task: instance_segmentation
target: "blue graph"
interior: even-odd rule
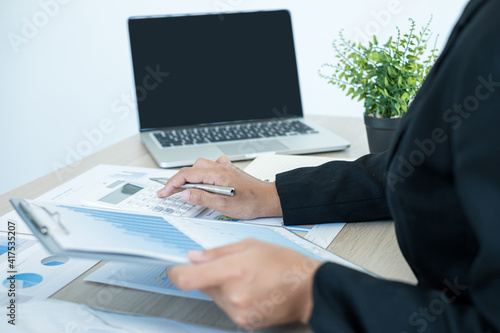
[[[109,262],[105,266],[94,272],[89,276],[85,280],[125,287],[169,295],[207,300],[211,300],[211,298],[197,290],[184,291],[177,288],[168,278],[165,265],[137,264],[113,262]]]
[[[149,243],[160,243],[165,250],[170,254],[185,257],[188,250],[202,250],[202,247],[172,225],[160,217],[154,216],[148,216],[119,212],[103,211],[78,207],[60,206],[80,215],[79,217],[85,216],[90,217],[95,220],[99,220],[110,224],[117,228],[122,229],[124,234],[139,236]]]
[[[6,253],[8,248],[7,245],[2,244],[2,241],[0,241],[0,255],[2,255]]]
[[[65,219],[74,221],[97,220],[108,223],[117,229],[121,229],[121,233],[134,236],[139,237],[148,244],[149,250],[159,252],[165,253],[171,256],[182,257],[186,257],[189,250],[204,250],[201,246],[163,218],[158,216],[141,215],[130,213],[98,210],[81,207],[63,206],[58,206],[66,211],[59,210],[66,215]],[[259,226],[249,225],[234,223],[224,223],[222,227],[220,223],[214,222],[206,223],[200,222],[197,227],[206,239],[227,240],[234,242],[249,238],[253,238],[293,249],[307,256],[321,260],[319,256],[311,252],[307,249],[270,229]]]
[[[32,273],[21,273],[23,274],[19,274],[15,275],[15,280],[18,288],[26,289],[37,285],[41,282],[42,282],[43,278],[41,275]],[[7,288],[9,288],[11,281],[7,279],[6,278],[3,282],[3,286]]]
[[[49,256],[51,257],[47,257],[41,260],[41,264],[45,265],[46,266],[57,266],[65,264],[67,261],[68,263],[68,257],[60,256]]]
[[[8,252],[8,241],[6,237],[2,237],[2,239],[0,239],[0,256]],[[16,245],[18,249],[24,241],[24,240],[17,239],[16,241]]]

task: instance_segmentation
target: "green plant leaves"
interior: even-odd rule
[[[319,75],[344,91],[348,89],[346,95],[359,100],[364,100],[365,113],[384,117],[401,116],[407,112],[409,104],[413,99],[437,58],[435,44],[429,56],[424,56],[429,40],[431,19],[417,34],[415,21],[410,19],[410,31],[401,37],[401,31],[397,28],[397,38],[390,37],[386,44],[380,46],[376,36],[369,42],[367,46],[349,41],[344,38],[342,29],[339,33],[340,43],[335,40],[332,44],[336,52],[337,65],[324,64],[320,70]],[[334,70],[332,74],[327,75],[322,74],[321,69],[326,69]]]

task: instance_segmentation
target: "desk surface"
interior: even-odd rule
[[[212,303],[204,301],[186,299],[82,281],[84,277],[104,264],[100,263],[52,296],[54,298],[80,303],[102,308],[139,313],[230,329],[235,327],[229,319]],[[392,222],[373,222],[347,224],[329,246],[329,250],[386,278],[415,284],[416,279],[403,257],[398,246]],[[13,197],[24,198],[35,198],[101,163],[148,167],[158,167],[142,144],[137,134],[127,139],[73,164],[0,196],[0,216],[12,210],[8,200]],[[318,154],[314,155],[342,158],[347,157],[356,158],[369,152],[362,118],[347,118],[320,116],[310,116],[311,119],[342,136],[351,142],[351,146],[347,151]],[[285,327],[278,327],[265,330],[275,332],[305,332],[307,328],[296,325]],[[235,162],[241,169],[247,166],[250,161]]]

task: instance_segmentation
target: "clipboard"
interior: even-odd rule
[[[48,227],[40,220],[39,220],[31,207],[30,201],[22,199],[11,199],[10,201],[12,205],[16,211],[22,219],[28,226],[31,230],[36,238],[42,243],[49,252],[53,253],[57,253],[61,252],[61,250],[57,243],[49,236],[48,231]],[[47,214],[51,214],[48,211]]]
[[[226,222],[149,214],[90,207],[39,202],[35,200],[11,199],[11,204],[44,246],[51,254],[103,260],[115,260],[139,263],[149,263],[170,265],[190,263],[187,257],[188,250],[202,250],[227,245],[248,238],[254,238],[290,248],[310,257],[323,261],[330,261],[377,277],[377,275],[334,254],[282,227],[258,225],[235,222]]]
[[[136,216],[139,227],[141,220],[150,216],[139,213],[126,212],[108,209],[95,209],[82,206],[60,205],[23,199],[10,199],[11,204],[36,237],[49,252],[55,255],[62,255],[70,257],[104,260],[114,260],[138,263],[173,264],[188,263],[187,254],[187,250],[183,256],[173,255],[152,251],[140,246],[140,242],[135,243],[139,246],[134,246],[133,242],[129,247],[125,239],[122,246],[117,245],[111,246],[101,246],[97,243],[89,240],[87,245],[77,241],[81,237],[71,229],[71,221],[63,210],[72,208],[85,212],[98,212],[121,215],[123,214]],[[87,221],[96,223],[96,220],[89,216]],[[199,250],[203,248],[200,247],[193,246],[193,250]],[[68,244],[75,242],[74,248]],[[93,236],[89,233],[83,236]],[[115,235],[109,235],[112,239]]]

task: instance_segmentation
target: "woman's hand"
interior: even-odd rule
[[[247,239],[241,242],[205,251],[192,251],[187,254],[194,265],[172,267],[168,271],[169,279],[181,289],[186,290],[199,289],[204,293],[213,298],[216,304],[238,325],[249,330],[253,330],[272,325],[281,324],[299,321],[307,323],[312,313],[313,303],[312,288],[314,274],[323,262],[305,256],[288,248],[251,239]]]
[[[275,184],[262,181],[247,174],[232,164],[227,157],[222,156],[215,162],[204,159],[198,159],[192,167],[182,169],[168,181],[163,189],[158,191],[158,197],[167,197],[175,193],[182,191],[181,197],[185,201],[191,204],[208,207],[234,218],[243,219],[252,219],[262,217],[282,216],[281,207]],[[235,188],[235,194],[233,197],[211,193],[197,189],[192,189],[184,190],[179,188],[186,183],[199,183],[231,187]]]

